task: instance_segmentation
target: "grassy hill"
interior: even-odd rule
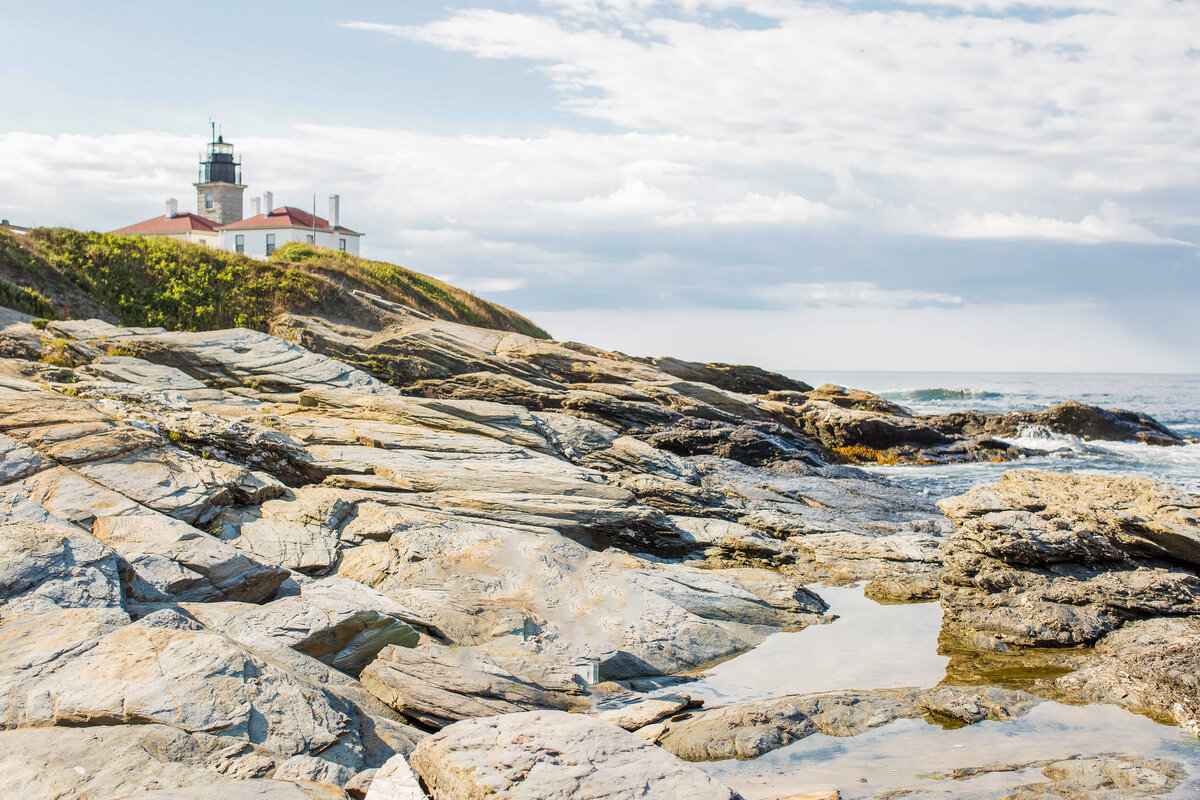
[[[269,262],[164,238],[77,231],[63,228],[35,228],[22,237],[0,228],[0,304],[42,317],[100,317],[132,326],[160,326],[177,330],[205,330],[241,326],[266,331],[273,316],[283,312],[320,314],[345,320],[363,314],[364,304],[348,293],[360,289],[435,317],[548,339],[547,333],[522,316],[460,289],[396,265],[354,257],[349,254],[292,243],[277,250]]]

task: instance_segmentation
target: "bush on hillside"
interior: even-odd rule
[[[28,234],[40,255],[52,266],[113,312],[125,326],[162,326],[174,330],[207,330],[230,327],[246,327],[266,331],[271,317],[279,311],[307,307],[318,299],[320,286],[313,277],[301,271],[231,253],[160,237],[131,236],[56,228],[38,228]]]
[[[396,265],[362,259],[348,254],[294,243],[278,249],[269,262],[168,238],[79,231],[63,228],[36,228],[23,237],[0,234],[0,266],[38,287],[69,285],[73,293],[82,290],[88,302],[99,303],[126,326],[160,326],[174,330],[210,330],[237,326],[267,331],[272,318],[280,312],[338,314],[352,313],[360,306],[346,296],[345,289],[359,288],[443,319],[548,338],[547,333],[522,316],[449,285]],[[58,316],[42,294],[15,285],[0,288],[0,302],[40,316]]]
[[[0,306],[16,310],[35,317],[55,319],[60,317],[52,305],[46,298],[36,291],[13,283],[0,277]]]

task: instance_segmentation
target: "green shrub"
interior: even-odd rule
[[[13,283],[0,277],[0,305],[27,314],[43,318],[59,318],[50,301],[36,291]]]
[[[265,331],[272,316],[280,310],[308,307],[319,298],[318,282],[303,272],[231,253],[159,237],[129,236],[57,228],[35,229],[29,233],[47,263],[79,286],[129,326],[160,326],[176,330],[207,330],[230,327],[246,327]]]
[[[343,289],[358,287],[436,317],[548,339],[548,333],[518,314],[429,277],[392,264],[358,258],[346,253],[295,243],[284,244],[267,261],[162,237],[149,237],[78,231],[64,228],[36,228],[20,239],[0,231],[0,263],[38,281],[72,283],[128,326],[159,326],[174,330],[210,330],[237,326],[267,331],[272,317],[281,312],[308,313],[353,308],[344,301]],[[35,291],[6,282],[0,284],[0,303],[39,317],[59,317],[48,301]]]

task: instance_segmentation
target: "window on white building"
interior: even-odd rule
[[[313,244],[315,243],[315,239],[313,234],[307,234],[306,237],[306,243],[309,244]]]
[[[214,198],[212,194],[205,194],[205,209],[212,209],[214,206]]]
[[[235,236],[235,253],[245,253],[245,235],[239,234]]]
[[[265,253],[268,257],[275,251],[275,234],[266,234],[266,246]]]
[[[346,250],[346,238],[339,238],[338,242],[339,242],[338,248],[341,252]]]

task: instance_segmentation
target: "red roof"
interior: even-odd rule
[[[157,235],[179,233],[186,233],[192,231],[215,233],[218,227],[216,223],[194,214],[183,212],[172,217],[160,216],[113,231],[117,234],[140,234]]]
[[[293,227],[309,230],[329,231],[331,227],[326,219],[315,217],[310,213],[297,208],[284,206],[275,209],[266,214],[261,214],[236,222],[221,227],[221,230],[240,229]],[[351,235],[362,235],[339,225],[335,230]]]

